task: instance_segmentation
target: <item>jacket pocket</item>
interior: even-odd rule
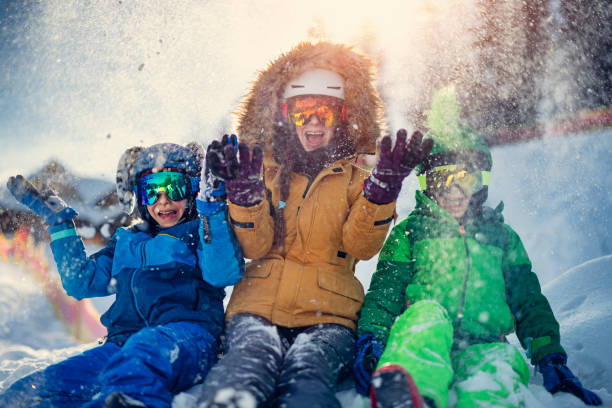
[[[353,276],[346,276],[341,273],[319,268],[318,273],[318,284],[320,288],[343,296],[359,302],[362,302],[364,298],[364,289],[358,279]]]
[[[267,278],[271,273],[274,264],[271,262],[252,261],[247,264],[246,268],[245,277],[248,278]]]
[[[278,263],[269,259],[252,261],[247,264],[245,274],[241,280],[234,286],[228,306],[226,318],[238,313],[253,313],[264,317],[270,319],[278,288],[280,275],[278,272],[273,272],[275,267]]]
[[[346,275],[347,271],[343,270],[323,268],[318,268],[317,275],[317,293],[312,297],[314,301],[311,307],[313,311],[327,315],[337,316],[357,322],[357,313],[361,307],[364,297],[363,287],[359,281],[353,276]]]

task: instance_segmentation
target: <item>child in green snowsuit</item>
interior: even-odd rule
[[[526,252],[517,233],[503,221],[501,202],[494,210],[483,205],[487,197],[492,158],[486,142],[479,134],[457,122],[427,135],[434,140],[433,150],[421,165],[418,174],[421,191],[416,190],[416,207],[407,218],[393,228],[383,248],[360,314],[355,372],[357,388],[364,394],[369,390],[373,407],[478,407],[482,406],[513,407],[524,405],[520,390],[529,384],[529,368],[518,349],[505,341],[505,336],[515,330],[532,363],[537,365],[544,378],[544,386],[551,392],[562,391],[571,392],[588,404],[597,405],[602,403],[597,395],[583,387],[566,365],[566,354],[560,343],[559,326],[541,289]]]

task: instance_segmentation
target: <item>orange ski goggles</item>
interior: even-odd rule
[[[302,126],[306,124],[314,114],[324,126],[333,126],[346,119],[346,107],[335,98],[319,96],[294,97],[286,103],[282,105],[283,113],[284,117],[291,123],[297,126]]]

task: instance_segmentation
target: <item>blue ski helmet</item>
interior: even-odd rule
[[[166,168],[170,168],[184,173],[188,180],[188,200],[184,218],[188,220],[194,219],[197,215],[195,199],[199,191],[200,176],[202,169],[202,165],[204,154],[203,148],[198,143],[192,142],[186,146],[182,146],[174,143],[165,143],[157,144],[141,150],[134,162],[130,183],[136,196],[136,201],[138,210],[142,219],[151,223],[152,220],[145,206],[141,204],[141,201],[138,196],[138,183],[143,173],[153,171],[160,171]]]

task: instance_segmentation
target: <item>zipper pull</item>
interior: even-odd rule
[[[205,244],[206,242],[207,244],[211,242],[211,231],[208,216],[202,214],[201,217],[202,225],[201,223],[202,233],[202,238]]]

